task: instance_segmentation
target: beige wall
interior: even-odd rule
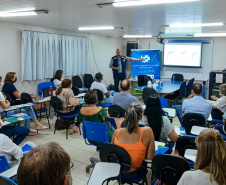
[[[0,22],[0,63],[1,65],[0,70],[0,74],[3,78],[7,72],[14,71],[17,73],[18,81],[15,85],[21,93],[25,91],[30,93],[37,94],[37,86],[41,81],[25,81],[21,82],[21,40],[22,30],[40,31],[41,32],[55,33],[71,35],[84,36],[89,36],[88,34],[77,32],[72,32],[63,30],[59,30],[32,26],[12,23]],[[91,35],[93,43],[93,49],[96,60],[100,70],[103,73],[107,83],[113,83],[112,73],[109,67],[110,57],[115,54],[115,49],[123,46],[123,40],[111,37],[99,36],[95,35]],[[90,44],[89,54],[90,68],[90,72],[93,76],[98,71],[93,59],[92,49]],[[43,81],[47,80],[42,80]]]

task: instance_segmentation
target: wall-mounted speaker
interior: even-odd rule
[[[138,43],[133,43],[135,42],[131,43],[127,43],[127,56],[130,57],[131,57],[131,49],[138,49]]]

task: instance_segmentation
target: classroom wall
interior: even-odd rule
[[[40,31],[41,32],[56,33],[69,35],[82,36],[90,36],[87,34],[78,32],[74,32],[63,30],[52,29],[19,24],[0,22],[0,65],[1,63],[0,71],[0,75],[4,78],[6,73],[14,70],[17,74],[18,80],[15,85],[21,93],[25,91],[30,93],[37,94],[37,87],[40,82],[45,81],[49,81],[49,79],[45,79],[40,81],[25,81],[21,82],[21,40],[22,30]],[[110,37],[91,35],[93,46],[94,55],[100,70],[103,73],[107,83],[113,83],[112,73],[109,66],[110,57],[114,55],[116,48],[122,48],[123,44],[123,40]],[[89,53],[90,68],[90,72],[93,76],[98,71],[93,59],[92,49],[90,44]]]

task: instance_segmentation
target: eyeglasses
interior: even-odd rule
[[[70,176],[71,178],[71,185],[73,184],[73,179],[71,175],[71,170],[74,166],[73,162],[70,161],[70,165],[69,172],[68,171],[67,176]]]

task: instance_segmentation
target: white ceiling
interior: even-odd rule
[[[78,26],[107,25],[112,25],[115,27],[123,27],[123,29],[119,29],[104,31],[92,31],[91,33],[102,35],[119,37],[125,34],[152,34],[153,36],[157,35],[160,31],[172,36],[193,34],[196,32],[226,32],[226,26],[216,27],[195,28],[197,29],[185,28],[182,29],[165,27],[161,25],[168,25],[172,23],[203,23],[222,22],[226,23],[226,0],[201,0],[198,2],[193,2],[170,4],[150,5],[135,7],[125,7],[117,8],[113,7],[105,8],[99,8],[96,4],[100,3],[113,2],[110,0],[106,1],[102,0],[0,0],[0,12],[30,8],[50,10],[48,15],[42,15],[26,17],[20,17],[0,18],[0,21],[19,23],[30,25],[75,31],[78,31]]]

